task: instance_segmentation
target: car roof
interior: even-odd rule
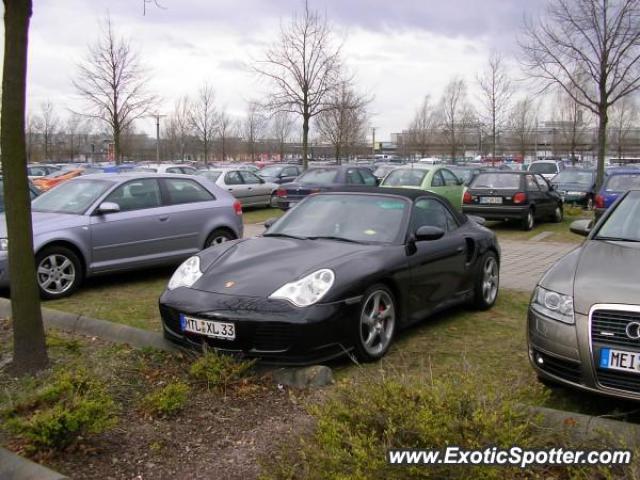
[[[393,188],[366,186],[338,186],[329,189],[329,190],[317,193],[317,195],[336,193],[350,193],[378,195],[390,195],[404,197],[410,200],[414,200],[418,198],[428,197],[439,198],[443,198],[438,195],[428,191],[418,189],[404,188]]]
[[[615,175],[636,174],[636,176],[639,172],[640,171],[636,168],[609,168],[611,169],[607,169],[607,174],[610,176]]]
[[[72,180],[80,179],[99,180],[124,181],[128,180],[146,178],[160,178],[164,179],[174,177],[181,178],[179,177],[189,178],[193,178],[193,175],[181,174],[161,174],[153,172],[115,172],[111,173],[98,173],[79,176]]]

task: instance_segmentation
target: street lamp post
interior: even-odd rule
[[[156,163],[160,163],[160,118],[166,116],[159,113],[157,113],[152,116],[156,119]]]

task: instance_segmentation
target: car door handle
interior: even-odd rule
[[[169,216],[163,216],[158,218],[160,222],[163,222],[168,220],[169,218]]]
[[[252,187],[247,187],[248,190],[252,190]]]
[[[233,188],[228,188],[228,191],[233,191]]]

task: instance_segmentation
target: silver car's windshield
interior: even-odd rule
[[[615,209],[599,230],[595,238],[597,240],[608,240],[623,241],[640,242],[640,191],[635,191],[628,194]]]
[[[310,239],[324,238],[339,241],[370,243],[391,243],[399,237],[404,218],[410,207],[409,202],[400,198],[372,195],[329,194],[310,197],[292,210],[269,229],[265,236],[285,236]]]
[[[528,170],[531,172],[543,174],[556,174],[558,171],[558,166],[554,163],[542,163],[544,162],[536,163],[535,162],[530,165]]]
[[[60,185],[36,198],[32,204],[32,210],[39,212],[49,212],[75,214],[82,214],[108,189],[115,183],[105,180],[94,180],[84,179],[69,181]]]

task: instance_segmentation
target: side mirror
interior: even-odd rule
[[[280,217],[274,217],[267,219],[264,223],[265,230],[271,227],[279,218]]]
[[[433,226],[421,226],[416,230],[415,235],[416,241],[427,241],[440,239],[444,236],[445,232],[442,228],[437,227]]]
[[[97,213],[102,215],[111,213],[115,213],[120,212],[120,208],[118,204],[113,202],[104,202],[99,205],[100,206],[96,209]]]
[[[458,185],[464,185],[465,183],[463,179],[459,178],[458,181]]]
[[[570,228],[570,232],[583,236],[588,236],[591,231],[592,227],[592,220],[588,219],[584,219],[582,220],[577,220],[571,223]]]
[[[482,226],[483,226],[486,224],[486,220],[482,217],[477,216],[473,215],[467,215],[467,218],[472,221]]]

